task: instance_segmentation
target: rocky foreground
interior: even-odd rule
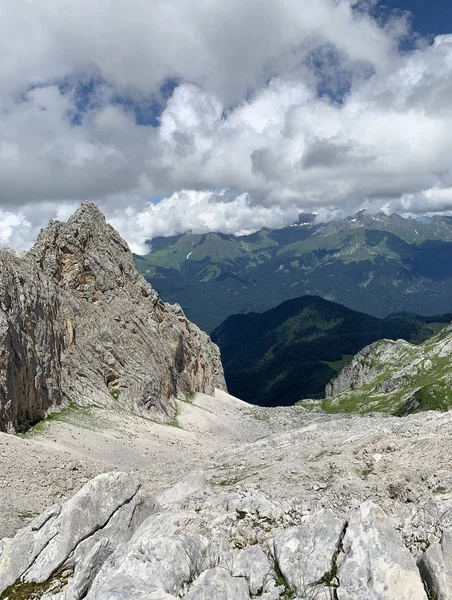
[[[122,412],[115,420],[111,409],[96,409],[88,415],[46,422],[23,438],[0,435],[0,449],[6,469],[21,451],[24,470],[35,450],[71,464],[72,489],[52,479],[53,471],[48,473],[48,494],[56,485],[61,501],[37,517],[27,516],[23,528],[0,541],[0,599],[105,600],[167,600],[179,598],[211,600],[274,599],[403,600],[452,599],[452,413],[426,413],[400,418],[373,414],[365,416],[327,415],[296,407],[272,410],[249,406],[219,391],[215,398],[200,394],[190,402],[178,402],[178,426],[158,425],[144,420],[140,430],[136,416]],[[31,506],[36,506],[34,482],[41,477],[30,469],[23,493]]]

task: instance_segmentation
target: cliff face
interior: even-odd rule
[[[67,223],[52,222],[40,234],[36,244],[27,254],[19,255],[9,250],[0,250],[0,431],[17,431],[42,418],[47,410],[67,404],[113,406],[145,415],[163,418],[172,413],[173,399],[193,391],[213,392],[214,388],[225,389],[224,377],[218,350],[206,335],[186,319],[180,307],[165,304],[137,272],[127,245],[93,204],[85,202]]]

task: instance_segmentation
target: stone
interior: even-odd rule
[[[119,545],[114,552],[106,561],[99,572],[86,598],[88,600],[100,600],[109,598],[113,594],[118,594],[118,581],[120,589],[137,584],[142,590],[146,590],[150,593],[159,589],[177,596],[187,581],[194,580],[204,568],[206,555],[209,545],[208,540],[201,535],[188,533],[166,537],[162,536],[156,537],[150,536],[148,530],[138,530],[127,544]]]
[[[187,600],[249,600],[250,596],[247,583],[245,578],[231,576],[225,569],[217,567],[203,572],[199,578],[195,582],[189,592],[183,597]]]
[[[250,594],[254,596],[262,594],[274,581],[274,570],[267,556],[263,550],[259,545],[254,545],[241,550],[233,559],[233,577],[244,577],[248,584]]]
[[[92,203],[83,203],[80,209],[65,223],[54,221],[40,233],[36,245],[27,253],[19,254],[9,250],[0,250],[0,431],[9,432],[24,430],[49,412],[71,405],[116,407],[163,420],[172,418],[175,399],[191,392],[213,393],[215,388],[226,389],[219,352],[208,336],[187,320],[179,306],[165,304],[136,270],[131,252],[122,238],[105,220],[103,215]]]
[[[418,562],[418,567],[422,578],[432,596],[437,600],[452,600],[452,532],[447,531],[442,534],[441,543],[433,542],[421,557]]]
[[[351,517],[342,544],[343,555],[340,559],[338,574],[340,586],[337,590],[338,600],[428,600],[414,559],[397,534],[384,512],[371,501],[365,501]]]
[[[274,547],[275,557],[281,572],[289,588],[295,588],[298,593],[303,593],[315,584],[322,582],[325,575],[331,571],[333,558],[337,550],[345,523],[335,516],[329,509],[320,511],[304,520],[299,526],[288,528],[277,535],[274,540]]]
[[[191,496],[204,494],[210,489],[204,472],[195,472],[185,479],[160,495],[157,499],[158,503],[164,508],[174,507],[176,505],[183,505]]]
[[[123,473],[111,473],[98,476],[88,483],[71,499],[62,505],[53,507],[38,517],[6,543],[0,559],[0,594],[7,588],[19,581],[42,583],[52,578],[64,565],[73,570],[83,558],[86,562],[85,569],[91,573],[97,569],[96,560],[102,554],[102,561],[108,554],[108,546],[127,540],[139,524],[155,508],[152,502],[144,499],[139,485],[130,475]],[[105,538],[109,541],[94,549],[98,540]],[[91,556],[85,554],[89,547],[89,539],[92,538]],[[77,552],[83,544],[84,549],[78,558]],[[87,580],[86,570],[83,578]]]

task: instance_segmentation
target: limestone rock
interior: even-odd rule
[[[338,577],[341,586],[337,589],[338,600],[427,600],[426,594],[415,561],[396,533],[389,520],[380,508],[368,500],[352,515],[341,546],[346,556],[339,568]]]
[[[198,578],[189,592],[183,597],[187,600],[250,600],[247,582],[244,578],[232,576],[224,569],[218,567],[206,571]]]
[[[176,536],[156,537],[142,534],[147,530],[141,530],[134,535],[128,544],[119,545],[116,550],[107,560],[98,574],[88,595],[86,600],[105,600],[119,593],[118,589],[137,584],[142,589],[151,592],[163,589],[166,593],[177,595],[182,589],[185,583],[193,579],[203,570],[205,553],[209,545],[207,539],[198,534],[185,533]]]
[[[13,585],[26,582],[43,583],[49,580],[65,567],[77,574],[77,568],[80,561],[85,561],[83,583],[89,583],[89,575],[96,571],[96,559],[103,561],[109,553],[109,546],[115,547],[118,543],[126,541],[144,518],[154,510],[154,504],[142,496],[139,484],[128,475],[123,473],[111,473],[98,476],[81,489],[73,498],[61,506],[54,506],[17,533],[15,537],[7,541],[0,557],[0,594]],[[95,548],[96,544],[103,538],[107,541]]]
[[[67,223],[53,222],[40,233],[37,243],[27,254],[19,255],[9,250],[0,250],[0,431],[17,431],[42,418],[48,410],[74,403],[80,405],[116,406],[142,414],[164,417],[172,413],[174,398],[195,390],[213,394],[214,388],[226,389],[218,349],[204,333],[186,319],[180,307],[166,304],[136,271],[131,253],[122,238],[106,223],[103,214],[92,204],[85,202]]]
[[[190,497],[197,496],[202,496],[209,488],[204,472],[195,472],[187,478],[166,491],[157,498],[158,503],[164,508],[173,507],[177,505],[183,505]]]
[[[236,577],[244,577],[248,583],[250,593],[254,596],[259,595],[270,586],[274,579],[274,570],[268,558],[260,546],[254,545],[244,549],[238,553],[233,562],[233,575]]]
[[[418,566],[422,577],[429,591],[436,600],[452,600],[452,533],[449,531],[442,534],[441,543],[436,542],[432,543],[418,562]]]
[[[329,510],[322,510],[305,520],[301,525],[287,529],[276,536],[274,542],[275,557],[282,575],[290,588],[295,588],[298,593],[304,592],[314,585],[323,581],[325,574],[331,572],[333,558],[337,550],[345,523]]]

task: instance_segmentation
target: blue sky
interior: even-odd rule
[[[414,214],[452,211],[452,152],[449,139],[452,126],[452,36],[452,6],[442,0],[402,0],[384,4],[361,0],[357,11],[354,0],[219,0],[201,3],[197,0],[104,0],[14,0],[0,0],[0,179],[0,244],[26,249],[49,218],[66,219],[85,198],[96,202],[137,253],[145,250],[144,241],[155,235],[170,235],[188,230],[242,233],[263,227],[279,227],[294,221],[300,211],[316,212],[323,220],[365,209]]]
[[[434,35],[448,33],[452,32],[452,3],[447,0],[391,0],[380,4],[384,7],[387,6],[389,10],[398,9],[412,13],[413,17],[413,26],[415,30],[424,35]]]

